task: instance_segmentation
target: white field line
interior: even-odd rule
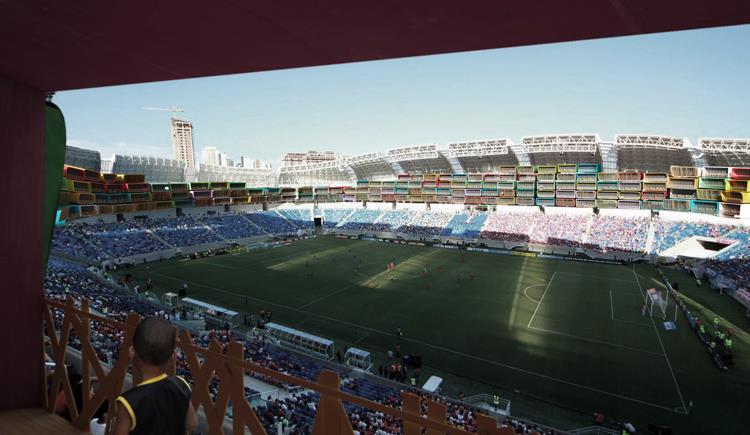
[[[478,356],[465,353],[430,343],[406,337],[399,337],[400,340],[418,344],[489,364],[551,381],[616,398],[680,414],[686,414],[672,408],[623,395],[580,384],[529,370]],[[327,316],[257,298],[252,297],[199,283],[188,281],[184,281],[192,284],[219,292],[235,296],[241,299],[246,297],[252,300],[269,305],[274,306],[334,322],[375,333],[387,336],[395,337],[395,334],[345,321]],[[174,280],[180,280],[176,278],[162,275],[160,275],[166,278]]]
[[[554,272],[548,283],[542,296],[539,301],[537,306],[533,313],[531,318],[527,326],[527,327],[531,327],[531,323],[532,323],[537,312],[542,303],[543,300],[547,293],[547,292],[557,273],[558,272]]]
[[[527,290],[531,288],[542,286],[545,284],[534,284],[536,285],[531,285],[526,287],[523,291],[523,294],[529,299],[534,302],[538,304],[541,302],[539,301],[534,299],[527,294]]]
[[[661,339],[655,322],[651,316],[649,316],[660,345],[672,378],[680,399],[682,412],[681,413],[687,415],[687,408],[680,388],[673,370],[672,366]],[[642,289],[638,275],[635,270],[634,265],[632,269],[634,277],[635,275],[636,282],[645,300],[646,296]]]

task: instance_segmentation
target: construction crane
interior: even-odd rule
[[[172,106],[171,108],[151,107],[142,107],[142,110],[155,111],[162,111],[171,112],[172,116],[172,118],[176,118],[177,117],[176,113],[184,112],[184,109],[176,107],[177,106]]]

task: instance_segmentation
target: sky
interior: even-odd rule
[[[204,147],[213,146],[236,159],[242,156],[278,163],[281,153],[323,149],[350,155],[421,144],[445,145],[457,141],[509,138],[518,144],[522,136],[567,133],[599,133],[603,140],[610,140],[618,133],[660,134],[687,137],[695,144],[699,137],[750,138],[750,25],[688,31],[387,60],[61,92],[53,98],[66,116],[68,145],[100,150],[104,159],[115,153],[167,157],[171,155],[170,113],[142,110],[147,106],[184,108],[181,116],[194,122],[197,159]]]

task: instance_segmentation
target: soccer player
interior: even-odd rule
[[[648,307],[647,308],[647,303],[644,302],[642,306],[642,316],[646,316],[647,311]]]

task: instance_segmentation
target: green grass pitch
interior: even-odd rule
[[[676,275],[693,310],[714,308],[741,331],[736,342],[737,365],[727,373],[718,372],[679,312],[677,331],[665,331],[660,320],[640,315],[644,291],[651,287],[663,288],[652,265],[621,266],[462,251],[321,237],[281,247],[187,261],[177,260],[138,266],[132,273],[137,283],[151,276],[158,292],[178,289],[183,283],[189,284],[189,296],[245,313],[272,310],[274,321],[334,340],[340,351],[352,344],[372,352],[378,364],[398,342],[403,352],[421,354],[425,365],[421,382],[433,373],[445,377],[444,393],[454,396],[497,392],[512,401],[512,413],[567,429],[589,423],[594,410],[602,410],[608,418],[633,421],[644,430],[648,422],[670,425],[685,433],[711,433],[711,420],[740,421],[748,403],[747,320],[737,311],[739,305],[725,297],[717,299],[710,289],[694,287],[684,275]],[[386,271],[388,261],[395,261],[396,270]],[[397,326],[406,333],[401,339],[395,335]],[[674,305],[669,304],[669,317],[673,317]]]

